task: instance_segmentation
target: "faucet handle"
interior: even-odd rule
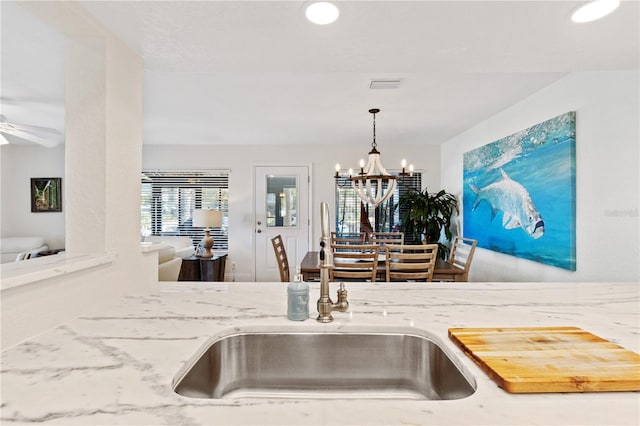
[[[337,310],[341,312],[347,312],[349,307],[349,304],[347,296],[347,291],[346,291],[344,282],[340,282],[340,287],[338,291],[337,292]]]

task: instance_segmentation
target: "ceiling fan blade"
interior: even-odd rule
[[[0,132],[3,136],[12,136],[26,141],[35,143],[49,148],[54,147],[60,144],[61,142],[60,138],[44,138],[31,133],[18,130],[14,130],[8,131],[5,129],[1,129]]]
[[[59,136],[62,134],[57,130],[52,128],[32,125],[12,123],[4,121],[0,121],[0,130],[8,132],[15,130],[15,131],[34,132],[43,133]]]
[[[45,133],[60,134],[60,132],[55,129],[51,128],[32,125],[12,123],[9,125],[12,125],[16,130],[27,131],[33,131]]]
[[[0,104],[13,105],[17,105],[24,106],[25,104],[34,105],[50,105],[61,101],[55,97],[49,96],[50,97],[34,96],[8,96],[2,95],[0,98]]]
[[[0,133],[26,141],[35,143],[47,147],[53,147],[63,143],[63,135],[58,130],[51,128],[39,126],[13,123],[8,121],[4,115],[0,114]]]

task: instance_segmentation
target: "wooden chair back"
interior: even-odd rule
[[[351,281],[368,281],[375,282],[377,277],[378,269],[379,246],[368,244],[332,244],[333,266],[330,270],[330,281],[344,280]]]
[[[365,232],[344,234],[335,232],[331,232],[331,244],[353,244],[360,245],[365,244],[366,233]]]
[[[377,244],[395,244],[404,245],[404,232],[373,232],[371,235],[371,242]]]
[[[277,235],[277,236],[271,239],[279,269],[281,282],[290,282],[290,274],[288,260],[285,247],[281,235]]]
[[[400,251],[387,250],[386,255],[386,278],[387,282],[396,281],[418,281],[431,282],[433,275],[437,257],[438,244],[427,244],[425,245],[406,245],[400,246]]]
[[[401,248],[404,244],[404,232],[373,232],[370,237],[371,244],[377,244],[384,248],[382,250],[390,251],[401,252]]]
[[[450,266],[456,273],[445,273],[445,272],[434,275],[434,279],[441,281],[452,281],[467,282],[469,272],[475,249],[477,244],[477,240],[463,237],[455,237],[450,252],[448,262]]]

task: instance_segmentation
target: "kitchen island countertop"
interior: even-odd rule
[[[1,423],[5,425],[37,422],[71,425],[98,425],[321,424],[381,425],[400,424],[497,424],[586,425],[637,424],[640,418],[640,392],[517,394],[504,392],[448,339],[447,330],[452,327],[510,327],[577,326],[635,352],[640,352],[640,283],[473,283],[381,284],[348,283],[350,313],[334,313],[335,322],[323,325],[315,321],[315,302],[319,296],[318,284],[311,284],[310,320],[295,323],[286,319],[286,285],[279,283],[161,283],[154,293],[126,297],[109,308],[83,316],[1,352],[2,391]],[[379,400],[197,399],[174,394],[170,383],[180,368],[212,337],[242,330],[267,327],[279,330],[344,332],[354,329],[418,329],[428,333],[453,356],[455,362],[475,379],[476,392],[467,398],[449,401]],[[335,298],[336,284],[332,284],[331,293]]]

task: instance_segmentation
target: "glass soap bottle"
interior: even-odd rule
[[[309,284],[303,281],[299,268],[298,267],[293,280],[288,284],[287,291],[288,297],[287,318],[290,320],[299,321],[303,321],[309,318]]]

